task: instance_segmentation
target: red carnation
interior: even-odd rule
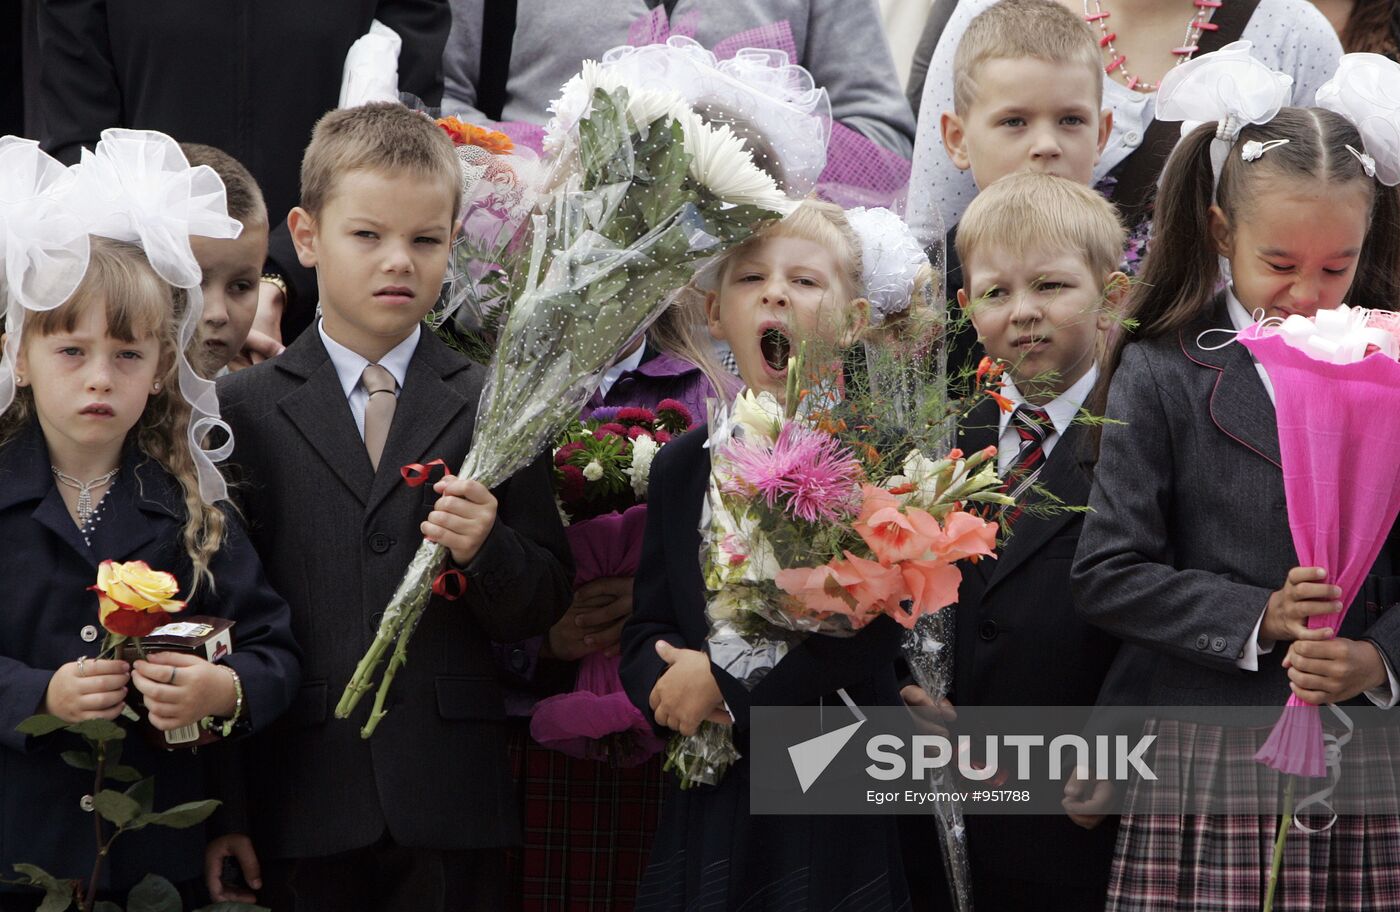
[[[694,423],[694,418],[689,409],[682,403],[677,400],[668,398],[658,403],[656,411],[662,426],[674,433],[683,432],[690,429]]]
[[[567,465],[571,456],[583,448],[583,443],[580,441],[573,441],[565,444],[556,451],[554,457],[554,462],[555,466],[560,467]]]
[[[640,426],[633,426],[628,429],[627,435],[629,439],[634,440],[644,436],[650,437],[652,434],[648,428]]]
[[[609,422],[599,426],[594,432],[594,437],[615,436],[625,436],[627,432],[627,428],[622,424],[615,422]]]
[[[658,430],[654,436],[655,441],[659,444],[665,444],[671,441],[672,437],[671,433],[663,429],[662,430]]]
[[[560,498],[566,503],[571,503],[579,500],[583,497],[586,485],[586,480],[581,469],[572,465],[562,465],[556,471],[556,477]]]
[[[619,410],[616,416],[616,421],[621,424],[631,426],[650,426],[656,421],[656,416],[648,409],[637,407],[624,407]]]

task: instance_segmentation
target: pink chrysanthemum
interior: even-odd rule
[[[794,423],[784,425],[776,442],[740,440],[728,446],[723,455],[730,463],[736,477],[725,486],[728,492],[761,496],[770,508],[782,502],[782,509],[794,518],[808,522],[839,522],[850,518],[859,510],[861,467],[855,455],[831,435]]]

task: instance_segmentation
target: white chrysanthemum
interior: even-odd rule
[[[643,435],[633,441],[632,449],[631,466],[625,471],[631,482],[634,493],[640,498],[646,496],[648,488],[650,471],[655,456],[660,447],[653,438]]]
[[[613,68],[600,67],[595,60],[583,61],[581,72],[570,79],[564,86],[559,97],[549,104],[549,109],[553,115],[547,127],[544,145],[546,154],[555,154],[566,144],[565,137],[575,129],[579,122],[591,115],[594,92],[600,89],[609,94],[625,88],[628,95],[627,114],[636,128],[641,129],[664,118],[679,119],[688,109],[680,95],[672,91],[659,91],[629,81],[626,75]]]
[[[604,471],[600,463],[596,460],[591,460],[583,469],[582,473],[587,481],[597,481],[603,477]]]
[[[751,390],[746,390],[736,399],[733,411],[734,423],[743,429],[744,434],[768,440],[775,440],[780,430],[784,417],[784,410],[772,394],[765,391],[756,394]]]
[[[713,126],[706,124],[696,112],[687,107],[680,116],[685,135],[686,150],[691,156],[689,171],[692,178],[721,200],[736,205],[749,204],[775,211],[784,209],[786,199],[771,176],[754,164],[751,153],[727,125]]]

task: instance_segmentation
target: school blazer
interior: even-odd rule
[[[55,669],[80,657],[96,657],[103,643],[96,595],[90,592],[101,560],[144,560],[151,568],[174,573],[189,604],[181,616],[210,615],[234,618],[234,653],[224,661],[240,673],[250,727],[263,729],[288,707],[299,686],[298,650],[292,639],[287,605],[270,587],[237,517],[228,514],[224,542],[209,564],[215,585],[204,582],[190,598],[192,566],[181,539],[186,514],[182,489],[165,470],[129,445],[120,472],[106,497],[88,547],[70,516],[52,477],[46,444],[35,421],[0,449],[0,578],[5,588],[0,627],[0,870],[8,877],[14,862],[36,863],[57,877],[87,877],[95,856],[92,815],[80,809],[80,799],[92,793],[93,774],[68,767],[59,754],[83,746],[78,738],[62,733],[31,739],[14,730],[20,722],[39,711]],[[123,890],[151,871],[177,882],[199,874],[204,841],[203,826],[183,830],[153,827],[123,835],[115,844],[99,888]],[[121,763],[155,778],[155,808],[214,797],[206,783],[202,762],[210,756],[229,753],[237,742],[219,743],[193,752],[155,750],[133,729],[122,743]]]
[[[505,845],[520,838],[515,796],[506,762],[502,698],[494,673],[491,642],[519,640],[546,631],[571,602],[570,561],[544,455],[497,488],[498,522],[467,570],[468,590],[459,602],[431,599],[393,686],[388,714],[370,741],[358,734],[374,696],[367,694],[350,720],[334,720],[334,708],[422,537],[419,528],[438,496],[429,485],[411,489],[400,476],[400,466],[442,458],[455,472],[469,448],[484,373],[428,332],[422,333],[405,378],[378,472],[374,472],[320,333],[304,333],[279,357],[219,381],[223,413],[233,429],[240,498],[270,579],[291,605],[293,627],[305,653],[305,679],[290,713],[262,737],[248,741],[244,777],[229,786],[232,809],[223,827],[251,832],[258,850],[269,858],[321,856],[369,846],[388,831],[399,845],[456,850]]]
[[[701,508],[710,475],[707,427],[701,425],[666,445],[658,455],[651,474],[647,522],[634,589],[634,612],[623,627],[620,676],[632,702],[656,725],[649,701],[652,688],[667,666],[655,652],[655,642],[663,639],[679,648],[705,650],[709,626],[705,614],[706,592],[699,561]],[[897,705],[899,700],[894,663],[900,648],[902,630],[892,619],[881,617],[853,636],[842,637],[811,635],[792,649],[751,691],[712,662],[711,669],[735,721],[735,739],[741,753],[746,753],[750,707],[762,705],[810,705],[832,697],[842,687],[856,703],[864,705]]]
[[[1210,329],[1233,329],[1221,299],[1209,312],[1174,334],[1128,344],[1111,385],[1105,425],[1090,503],[1072,573],[1076,606],[1086,620],[1140,648],[1124,648],[1111,677],[1118,683],[1103,695],[1106,703],[1153,705],[1281,705],[1291,692],[1282,663],[1288,643],[1259,658],[1259,671],[1244,671],[1235,666],[1269,599],[1298,561],[1288,526],[1274,407],[1245,347],[1233,343],[1213,351],[1200,347],[1198,336]],[[1400,669],[1400,612],[1389,607],[1400,598],[1394,534],[1342,625],[1339,636],[1371,640],[1395,669]],[[1205,342],[1216,344],[1223,336],[1214,332]]]

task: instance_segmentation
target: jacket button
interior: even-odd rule
[[[981,639],[985,641],[990,641],[995,640],[998,635],[998,624],[993,620],[986,620],[981,623],[978,628],[978,633]]]
[[[369,537],[369,545],[374,552],[382,554],[388,551],[395,541],[387,534],[380,532],[374,532]]]
[[[90,643],[95,641],[98,636],[98,630],[96,626],[92,625],[87,625],[81,629],[80,636],[83,641]]]
[[[1216,636],[1211,643],[1211,649],[1216,652],[1222,652],[1226,646],[1226,639],[1222,636]]]
[[[1198,636],[1196,643],[1196,647],[1200,650],[1205,650],[1209,648],[1210,638],[1205,633]]]
[[[93,812],[95,805],[93,795],[84,795],[80,800],[80,809],[85,812],[89,813]]]

